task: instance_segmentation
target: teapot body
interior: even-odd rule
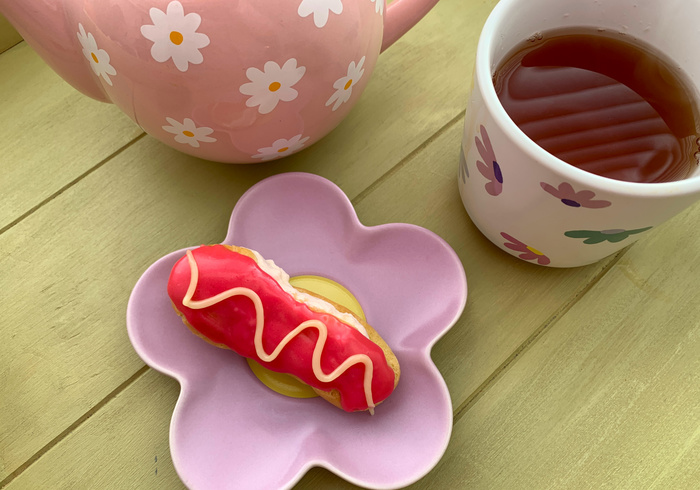
[[[332,130],[347,114],[363,90],[380,53],[383,30],[384,0],[149,0],[36,0],[27,16],[33,19],[22,19],[22,12],[15,10],[8,17],[55,70],[85,94],[114,103],[150,135],[179,150],[203,159],[234,163],[253,163],[282,157],[305,148]],[[7,9],[22,9],[12,0],[8,0]]]
[[[179,150],[199,158],[230,163],[254,163],[284,157],[311,145],[332,130],[347,115],[366,85],[380,53],[416,24],[439,0],[394,0],[388,7],[383,0],[170,0],[0,0],[0,9],[22,36],[59,75],[87,96],[115,104],[150,135]]]

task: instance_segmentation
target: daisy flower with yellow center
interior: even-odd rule
[[[205,143],[216,142],[215,138],[209,136],[214,130],[207,127],[197,127],[193,120],[186,117],[182,123],[170,117],[166,117],[166,121],[170,124],[161,128],[167,132],[175,135],[174,139],[179,143],[188,144],[193,147],[199,148],[201,143]]]
[[[280,101],[287,102],[297,99],[298,93],[293,87],[304,75],[306,70],[305,66],[297,66],[296,58],[290,58],[281,67],[276,63],[270,60],[265,63],[262,71],[252,66],[246,70],[246,76],[251,81],[240,86],[239,90],[242,94],[250,96],[245,103],[249,107],[258,107],[259,114],[267,114],[274,110]]]
[[[258,154],[252,156],[252,158],[259,158],[263,161],[271,160],[284,157],[300,150],[309,137],[302,138],[302,134],[299,134],[288,140],[283,138],[274,141],[272,146],[258,149]]]
[[[353,61],[349,64],[346,75],[340,78],[334,82],[333,86],[336,90],[328,100],[325,105],[327,106],[334,104],[332,108],[333,111],[337,110],[341,105],[349,100],[352,94],[352,89],[362,77],[364,70],[362,67],[366,58],[363,56],[357,64]]]
[[[110,63],[110,55],[104,50],[98,48],[95,38],[91,33],[85,31],[84,27],[80,22],[77,36],[82,48],[82,53],[89,62],[93,71],[98,77],[102,77],[107,84],[111,86],[114,84],[109,77],[117,74],[116,70]]]
[[[195,13],[189,13],[185,15],[183,7],[179,1],[170,1],[165,12],[155,8],[151,8],[149,14],[153,25],[143,25],[140,30],[143,36],[154,43],[151,48],[151,55],[157,61],[162,63],[171,59],[179,71],[184,72],[188,70],[190,64],[202,64],[203,56],[199,50],[209,45],[210,38],[205,34],[197,32],[201,22],[201,16]]]

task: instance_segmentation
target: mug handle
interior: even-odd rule
[[[439,0],[394,0],[391,4],[387,5],[384,20],[384,31],[381,49],[382,52],[390,46],[416,24],[420,19],[426,15]]]

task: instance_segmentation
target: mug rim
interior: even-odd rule
[[[696,175],[676,181],[643,183],[618,180],[588,172],[569,164],[545,150],[524,133],[510,117],[498,98],[493,82],[492,63],[493,44],[498,36],[505,16],[512,12],[510,8],[520,0],[500,0],[489,15],[480,34],[476,50],[474,74],[485,106],[494,121],[500,128],[520,150],[552,171],[577,182],[607,192],[622,195],[658,198],[675,197],[700,193],[700,170],[696,169]]]

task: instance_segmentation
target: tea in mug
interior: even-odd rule
[[[529,39],[510,52],[496,69],[493,82],[501,103],[510,117],[526,135],[551,154],[568,163],[589,172],[613,179],[635,182],[664,182],[685,179],[697,168],[698,136],[700,130],[697,103],[698,99],[677,69],[648,47],[621,34],[613,34],[594,29],[547,31]]]

